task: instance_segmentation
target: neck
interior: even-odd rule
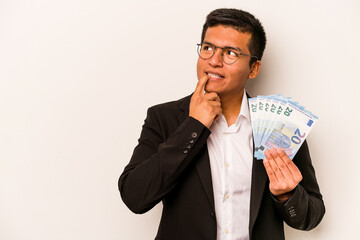
[[[221,101],[222,113],[224,116],[227,122],[228,126],[230,126],[235,123],[236,123],[238,116],[240,112],[242,100],[244,92],[241,93],[234,97],[235,96],[220,96]]]

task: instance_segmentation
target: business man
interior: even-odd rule
[[[119,189],[124,202],[134,213],[144,213],[161,201],[163,205],[163,212],[156,239],[175,240],[227,239],[242,240],[284,240],[283,221],[297,229],[309,230],[317,226],[325,213],[324,205],[315,176],[306,141],[302,146],[292,162],[282,149],[272,149],[266,152],[266,159],[262,161],[253,158],[253,142],[250,116],[245,85],[248,79],[253,79],[258,75],[266,40],[265,33],[261,24],[253,15],[244,11],[233,9],[217,9],[209,14],[204,25],[198,52],[197,74],[198,82],[193,94],[177,101],[162,104],[149,108],[138,144],[129,163],[125,168],[119,180]]]

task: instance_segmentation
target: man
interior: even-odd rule
[[[227,239],[278,240],[284,239],[283,221],[297,229],[309,230],[317,226],[326,212],[315,176],[306,141],[291,162],[282,149],[272,149],[266,152],[266,160],[260,161],[253,158],[253,144],[251,123],[245,88],[246,80],[256,78],[261,66],[261,60],[266,41],[265,34],[260,22],[252,15],[244,11],[232,9],[217,9],[207,16],[198,50],[199,55],[197,70],[198,83],[193,94],[180,100],[159,105],[149,108],[140,138],[129,164],[125,168],[119,180],[119,189],[124,202],[134,213],[144,213],[161,201],[163,205],[163,212],[156,239],[175,240]]]

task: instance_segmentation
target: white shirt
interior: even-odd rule
[[[223,114],[210,126],[211,133],[207,141],[211,170],[215,204],[215,208],[217,223],[217,240],[249,240],[249,218],[250,200],[251,178],[253,155],[253,145],[251,121],[246,92],[244,91],[240,112],[238,117],[236,123],[229,127]]]

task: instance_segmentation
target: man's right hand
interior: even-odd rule
[[[205,86],[210,76],[206,75],[199,80],[197,84],[196,88],[191,99],[190,105],[189,116],[193,117],[209,128],[213,122],[222,112],[220,98],[215,92],[205,93]]]

